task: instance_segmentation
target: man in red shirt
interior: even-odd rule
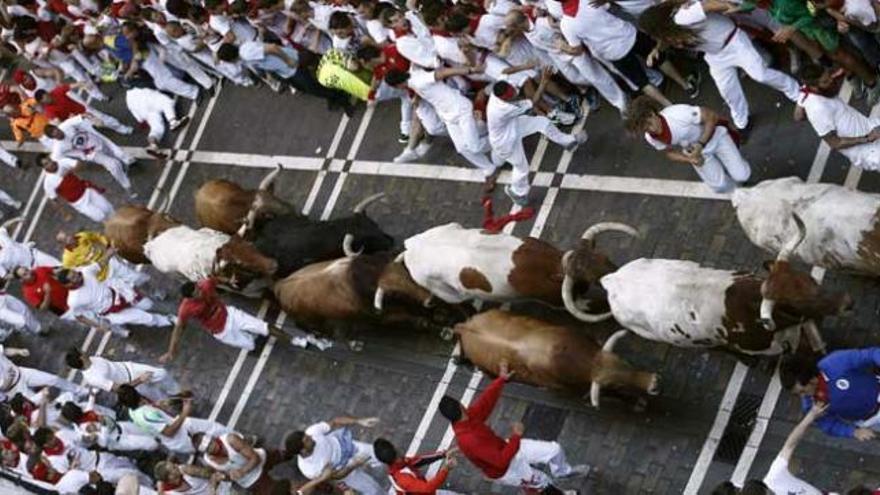
[[[401,457],[391,442],[383,438],[379,438],[373,444],[375,456],[380,461],[388,465],[389,476],[392,487],[397,495],[455,495],[456,492],[439,489],[445,482],[451,469],[455,467],[457,463],[452,450],[419,456],[409,457]],[[429,480],[420,472],[420,468],[439,461],[444,462],[434,477]]]
[[[523,439],[524,426],[518,422],[513,424],[511,437],[506,441],[497,436],[485,423],[501,395],[504,385],[512,375],[506,362],[502,362],[499,369],[499,375],[470,407],[466,408],[457,400],[445,395],[439,403],[439,411],[451,424],[460,450],[487,477],[507,486],[522,487],[526,492],[550,495],[577,495],[577,490],[562,491],[551,483],[551,477],[532,466],[539,464],[548,464],[553,478],[566,478],[587,474],[590,468],[586,465],[572,466],[567,463],[563,449],[557,442]]]
[[[49,91],[40,89],[36,91],[34,97],[43,109],[43,113],[53,122],[60,123],[71,117],[83,114],[87,114],[97,127],[106,127],[119,134],[130,135],[133,131],[132,127],[123,124],[115,118],[81,102],[69,94],[71,90],[85,85],[78,83],[73,85],[67,84],[61,84]]]
[[[239,309],[225,304],[216,293],[217,279],[207,278],[196,283],[188,282],[182,285],[180,291],[183,298],[178,308],[178,319],[174,328],[168,350],[159,360],[163,363],[167,363],[176,355],[181,334],[188,321],[195,320],[201,328],[223,343],[235,347],[252,351],[256,348],[256,338],[267,338],[270,333],[277,338],[287,340],[291,338],[276,327]]]
[[[72,172],[80,165],[75,160],[65,159],[57,162],[51,159],[47,153],[37,157],[37,164],[46,172],[43,182],[43,188],[46,196],[56,208],[59,208],[59,198],[70,205],[74,209],[95,222],[102,222],[114,214],[114,208],[102,194],[103,190],[86,180],[82,179]],[[70,221],[72,217],[68,212],[60,210],[66,221]]]
[[[394,44],[389,44],[381,48],[370,45],[365,45],[358,50],[356,55],[360,63],[367,69],[372,71],[372,80],[369,95],[369,104],[394,99],[400,99],[401,107],[400,132],[398,142],[405,144],[409,142],[410,129],[412,124],[412,98],[407,90],[390,86],[384,80],[386,74],[391,70],[408,71],[410,66],[409,61],[400,55]]]
[[[23,298],[33,307],[42,310],[48,309],[60,317],[68,311],[67,300],[68,290],[54,277],[54,267],[43,266],[34,268],[18,267],[13,270],[13,276],[21,282]]]

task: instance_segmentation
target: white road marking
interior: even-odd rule
[[[229,428],[234,429],[243,412],[246,405],[259,379],[277,340],[274,336],[270,336],[265,345],[239,399],[227,425]],[[287,317],[286,313],[282,311],[275,321],[275,325],[280,328],[284,323]]]

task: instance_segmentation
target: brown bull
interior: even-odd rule
[[[131,205],[126,205],[117,209],[114,215],[105,221],[105,234],[110,240],[120,256],[129,261],[136,264],[149,263],[144,253],[143,248],[146,242],[164,231],[181,224],[179,221],[164,213],[156,213],[143,206]]]
[[[478,367],[492,374],[498,375],[500,362],[507,361],[515,380],[537,386],[570,391],[582,394],[589,390],[593,406],[598,408],[600,386],[608,386],[638,390],[653,395],[659,393],[658,378],[656,374],[637,371],[611,351],[614,344],[625,332],[619,332],[610,338],[602,348],[594,339],[567,327],[557,325],[526,316],[516,315],[496,308],[476,315],[465,322],[455,326],[454,333],[459,337],[463,356]]]
[[[281,170],[281,166],[276,167],[261,182],[256,190],[247,190],[234,183],[224,179],[214,179],[203,184],[194,194],[196,217],[202,226],[232,235],[240,231],[243,226],[248,224],[252,226],[255,221],[270,217],[296,213],[296,209],[291,205],[277,198],[273,193],[274,181]]]

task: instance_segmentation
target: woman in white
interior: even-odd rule
[[[70,368],[82,371],[84,385],[109,392],[115,392],[121,385],[126,384],[133,386],[143,396],[155,402],[180,393],[180,387],[174,378],[163,368],[130,361],[120,362],[112,361],[99,357],[91,357],[83,354],[76,348],[72,348],[65,356],[65,361]]]
[[[750,165],[741,155],[727,128],[720,121],[716,112],[708,108],[688,105],[673,105],[663,108],[654,100],[641,96],[633,101],[630,107],[627,126],[631,131],[644,133],[645,140],[657,150],[665,151],[667,157],[674,162],[690,164],[707,186],[717,193],[727,192],[749,179],[751,172]]]
[[[16,241],[10,235],[8,229],[17,223],[22,221],[22,217],[18,217],[5,222],[0,229],[0,277],[4,277],[13,270],[16,266],[23,266],[29,268],[37,266],[58,266],[62,263],[58,259],[34,247],[32,242],[25,243]]]

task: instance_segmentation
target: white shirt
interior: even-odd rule
[[[32,248],[27,244],[18,242],[11,238],[5,228],[0,228],[0,277],[4,277],[7,273],[12,271],[15,267],[20,266],[31,268],[34,262]]]
[[[823,137],[834,131],[840,137],[858,137],[867,135],[872,129],[880,124],[880,119],[872,119],[862,114],[838,98],[831,98],[811,93],[801,97],[799,104],[806,112],[807,117],[817,134]]]
[[[249,41],[241,44],[239,48],[239,58],[244,61],[254,61],[263,60],[265,57],[265,47],[263,43],[259,41]]]
[[[656,150],[664,150],[669,148],[670,146],[687,147],[699,141],[702,134],[701,113],[700,107],[696,106],[681,104],[675,104],[667,107],[660,111],[660,115],[664,118],[669,128],[671,135],[671,143],[668,145],[656,139],[649,134],[645,132],[645,138]]]
[[[68,292],[67,302],[69,307],[69,314],[73,316],[90,316],[94,317],[103,313],[113,306],[114,302],[114,292],[107,283],[97,280],[97,274],[100,269],[100,265],[94,263],[80,269],[82,276],[82,286]]]
[[[472,115],[473,107],[471,101],[455,89],[443,82],[436,80],[434,71],[425,70],[418,67],[411,67],[409,86],[422,98],[433,106],[438,115],[444,122],[455,121],[462,117]]]
[[[110,391],[115,383],[128,383],[138,377],[133,375],[128,363],[110,361],[106,359],[98,357],[90,357],[91,365],[86,369],[82,370],[84,384],[88,386],[98,388],[105,391]]]
[[[870,26],[877,22],[877,17],[872,5],[872,0],[845,0],[842,11],[847,18],[854,20],[864,26]]]
[[[307,457],[298,456],[297,460],[297,464],[303,475],[310,479],[317,478],[328,465],[334,466],[340,462],[342,458],[342,449],[337,439],[328,436],[331,431],[331,426],[326,421],[309,426],[304,433],[309,436],[315,443],[312,453]]]
[[[59,161],[65,158],[86,160],[103,150],[104,144],[101,137],[91,124],[81,116],[77,116],[68,119],[57,126],[66,136],[60,140],[54,140],[51,155],[52,160]]]
[[[813,486],[791,474],[788,467],[788,461],[781,457],[777,457],[772,464],[768,472],[763,481],[774,493],[788,495],[822,495],[822,492]]]
[[[365,27],[370,37],[377,43],[381,44],[391,40],[391,30],[384,27],[380,20],[376,19],[370,19],[365,22]]]
[[[487,122],[489,141],[494,152],[501,156],[509,156],[522,139],[517,129],[517,117],[526,113],[532,108],[531,100],[523,99],[509,102],[491,94],[487,106]]]
[[[505,17],[501,15],[485,14],[479,18],[476,29],[473,34],[473,43],[474,45],[494,51],[498,38],[498,34],[505,26]]]
[[[725,43],[736,28],[734,22],[726,16],[714,13],[706,13],[701,2],[697,0],[693,0],[680,7],[673,17],[674,21],[677,25],[689,27],[697,32],[699,37],[699,42],[695,48],[705,53],[714,54],[719,52],[725,47]]]
[[[446,62],[455,67],[467,65],[469,61],[464,53],[458,43],[458,38],[451,36],[433,35],[432,38],[437,55]]]
[[[589,0],[580,0],[579,6],[575,16],[564,15],[560,23],[560,29],[568,44],[573,46],[586,45],[594,56],[610,62],[619,60],[628,54],[636,42],[636,28],[631,24],[617,17],[609,12],[609,6],[594,7]]]

